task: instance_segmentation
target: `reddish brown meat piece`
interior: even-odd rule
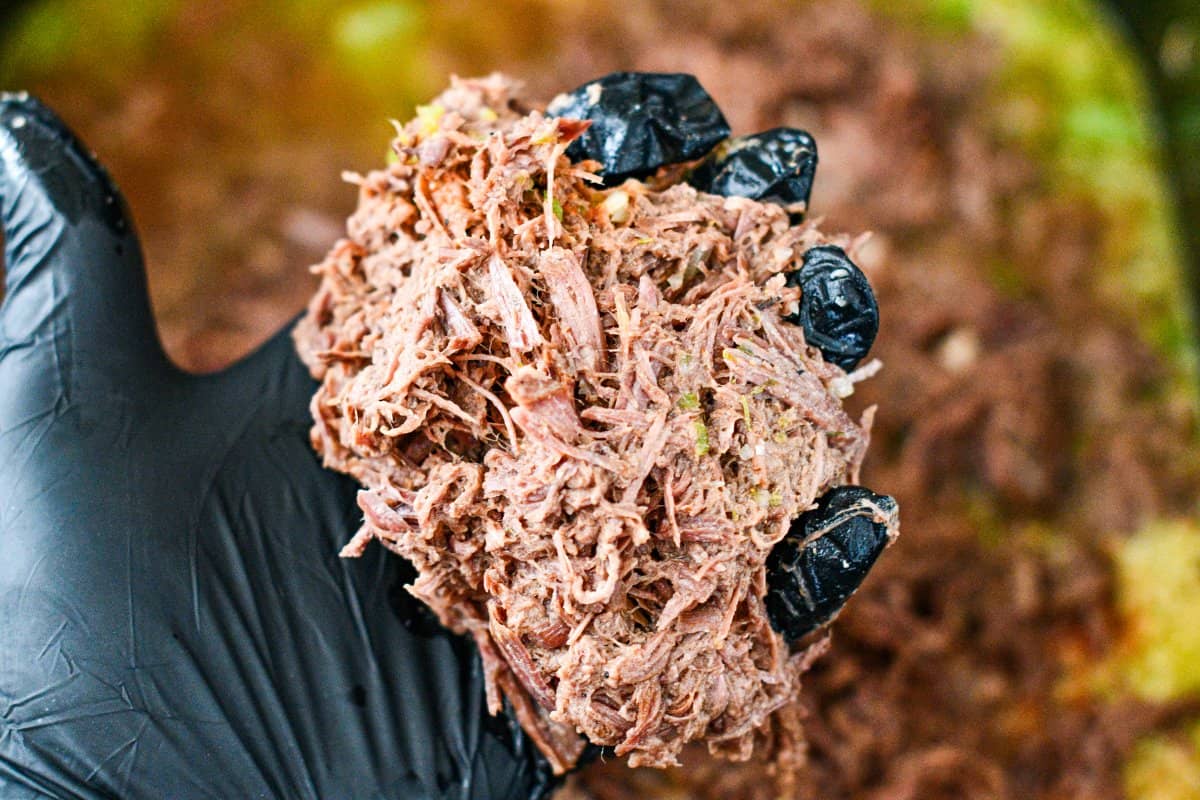
[[[420,575],[411,588],[451,629],[473,635],[483,656],[493,713],[507,695],[523,725],[560,772],[576,762],[585,737],[645,765],[671,765],[686,742],[698,739],[731,758],[748,758],[758,741],[773,752],[798,745],[795,703],[800,675],[825,642],[793,653],[766,619],[764,561],[792,521],[829,488],[855,481],[868,441],[870,411],[856,423],[840,404],[874,362],[849,377],[805,344],[801,328],[783,321],[799,297],[783,280],[810,247],[831,242],[854,251],[855,241],[822,235],[813,224],[792,227],[778,206],[699,193],[669,175],[605,190],[562,154],[582,126],[529,110],[508,79],[494,77],[456,82],[393,140],[394,164],[359,178],[360,202],[343,239],[316,269],[323,282],[295,336],[301,355],[322,385],[313,401],[313,443],[329,465],[361,480],[364,526],[343,553],[356,556],[372,538],[414,563]]]

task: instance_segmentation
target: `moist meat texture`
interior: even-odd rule
[[[793,521],[831,487],[855,482],[868,443],[871,409],[856,422],[840,402],[878,361],[847,374],[805,343],[802,330],[783,319],[797,308],[799,290],[784,284],[809,247],[834,243],[854,254],[857,240],[822,234],[814,224],[791,225],[782,207],[696,192],[670,167],[648,181],[601,189],[590,162],[571,163],[563,153],[587,123],[547,117],[524,101],[512,81],[495,76],[458,81],[397,132],[388,168],[349,178],[360,186],[359,204],[342,238],[316,268],[322,283],[295,335],[299,353],[321,385],[312,402],[314,445],[329,466],[358,478],[364,525],[342,553],[356,556],[373,540],[412,561],[420,575],[410,588],[451,630],[472,634],[482,656],[493,714],[507,701],[558,772],[575,764],[586,739],[629,755],[632,765],[670,765],[686,742],[703,739],[713,752],[744,760],[759,746],[785,766],[799,757],[797,698],[800,675],[827,644],[825,638],[793,649],[771,628],[764,609],[765,559]]]

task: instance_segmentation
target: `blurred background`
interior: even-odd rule
[[[336,240],[357,197],[339,173],[383,165],[391,118],[404,119],[445,85],[449,74],[513,73],[542,99],[619,68],[695,72],[740,134],[786,123],[812,131],[822,154],[811,205],[826,231],[875,231],[862,263],[879,295],[883,322],[875,352],[886,366],[851,402],[881,405],[864,482],[901,500],[904,533],[836,623],[833,648],[804,684],[810,758],[798,798],[892,800],[955,798],[1200,798],[1200,460],[1193,263],[1200,252],[1200,10],[1193,0],[1099,4],[1085,0],[837,0],[805,2],[366,0],[207,0],[28,0],[0,10],[0,86],[39,93],[93,146],[125,191],[144,241],[152,296],[168,353],[189,370],[215,370],[248,351],[301,310],[316,283],[307,270]],[[681,770],[633,772],[618,762],[595,765],[570,781],[561,798],[772,798],[765,766],[716,763],[697,749]]]

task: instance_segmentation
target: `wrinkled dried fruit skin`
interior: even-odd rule
[[[850,371],[867,355],[875,339],[879,325],[879,312],[874,294],[865,276],[840,247],[819,245],[805,252],[801,269],[787,275],[788,286],[799,286],[802,291],[799,313],[787,319],[802,326],[808,342],[820,349],[826,360]]]
[[[588,159],[600,161],[606,185],[615,185],[629,177],[639,177],[651,174],[661,166],[701,158],[730,134],[729,125],[715,102],[692,75],[668,73],[617,72],[583,85],[553,101],[547,109],[547,115],[588,120],[593,124],[566,152],[573,161]]]
[[[878,495],[860,486],[843,486],[829,491],[818,502],[818,507],[795,519],[787,536],[774,547],[767,561],[768,590],[765,601],[771,626],[793,642],[832,619],[862,582],[894,534],[897,505],[891,497]]]
[[[792,128],[776,128],[764,132],[735,138],[722,145],[691,174],[687,181],[700,190],[726,196],[740,196],[791,206],[802,203],[807,207],[815,175],[818,158],[815,140],[805,131]],[[802,217],[802,213],[795,213],[793,222]]]

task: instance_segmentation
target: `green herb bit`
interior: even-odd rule
[[[700,457],[708,454],[710,446],[707,426],[700,420],[695,420],[693,424],[696,439],[695,444],[695,456]]]
[[[552,209],[555,216],[559,221],[562,221],[564,213],[562,205],[557,198],[551,198]]]
[[[429,105],[418,105],[415,109],[421,135],[428,138],[438,131],[446,109],[439,103],[433,103]]]
[[[697,393],[693,392],[688,392],[678,399],[678,407],[683,410],[697,410],[700,406],[699,399]]]
[[[740,398],[743,414],[744,421],[747,428],[749,430],[752,424],[750,408],[748,397],[743,395]]]

